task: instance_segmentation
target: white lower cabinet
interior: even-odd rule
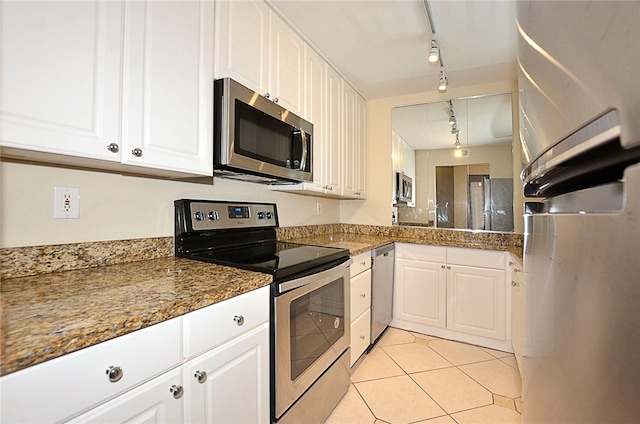
[[[185,423],[268,423],[270,414],[269,405],[269,323],[264,323],[258,327],[215,349],[205,353],[187,362],[184,366],[187,398]]]
[[[184,397],[184,391],[182,385],[182,368],[177,368],[96,408],[69,421],[71,423],[108,423],[112,424],[123,423],[153,423],[157,424],[168,423],[183,423]]]
[[[518,368],[522,375],[523,355],[524,325],[524,280],[522,272],[523,268],[522,263],[512,255],[509,263],[510,267],[511,301],[511,337],[513,350],[517,362]]]
[[[368,251],[354,257],[351,267],[350,292],[350,315],[351,319],[350,358],[350,364],[352,367],[369,346],[371,341],[371,251]]]
[[[81,423],[199,423],[268,423],[270,414],[269,369],[269,287],[264,287],[185,315],[49,361],[8,375],[1,378],[0,422],[43,423],[66,421]]]
[[[396,243],[396,253],[393,326],[445,338],[453,339],[497,349],[511,351],[509,328],[511,298],[507,297],[506,252]]]

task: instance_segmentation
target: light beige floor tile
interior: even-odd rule
[[[458,368],[468,375],[493,393],[512,398],[521,397],[521,388],[522,382],[518,371],[500,360],[496,359],[494,360],[459,366]]]
[[[382,349],[408,374],[442,368],[450,367],[453,365],[427,346],[414,343],[409,344],[397,345],[382,347]]]
[[[493,398],[492,393],[487,390],[468,376],[454,367],[414,374],[410,375],[448,414],[482,406],[493,404]]]
[[[381,346],[387,346],[406,343],[413,343],[416,337],[411,333],[407,331],[391,327],[389,327],[376,345]]]
[[[405,375],[384,379],[355,383],[356,387],[369,407],[373,412],[376,418],[395,424],[408,423],[445,415],[444,411],[409,377]]]
[[[413,424],[456,424],[456,422],[450,416],[446,415],[444,416],[438,417],[431,419],[426,420],[415,423]]]
[[[409,332],[417,338],[415,339],[433,340],[439,339],[436,337],[427,335],[416,332]]]
[[[351,384],[346,394],[325,422],[325,424],[372,424],[377,420],[374,416],[354,386]]]
[[[499,359],[503,362],[515,369],[518,370],[518,367],[516,359],[514,355],[512,355],[500,358]]]
[[[358,382],[376,379],[403,375],[404,371],[392,360],[388,354],[378,347],[374,347],[371,351],[358,366],[351,377],[351,382]]]
[[[512,353],[501,351],[483,347],[480,347],[482,350],[488,353],[497,358],[501,358],[507,356],[512,355]]]
[[[470,410],[452,414],[453,419],[459,424],[521,424],[521,415],[517,412],[511,409],[505,408],[495,405],[487,406]]]
[[[523,413],[524,406],[522,398],[520,397],[521,398],[516,398],[515,401],[516,410],[521,414]]]
[[[450,340],[438,339],[429,342],[429,347],[438,353],[454,365],[460,365],[483,361],[495,359],[494,357],[480,348],[476,346]]]
[[[493,403],[496,405],[500,406],[514,410],[516,410],[514,399],[503,396],[495,394],[493,396]]]

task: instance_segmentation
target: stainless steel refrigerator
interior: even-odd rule
[[[640,423],[640,76],[640,2],[519,1],[517,5],[520,129],[527,165],[522,173],[525,195],[531,198],[525,207],[523,394],[523,423]]]

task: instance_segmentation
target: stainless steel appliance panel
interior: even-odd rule
[[[372,253],[372,284],[371,327],[371,344],[375,344],[376,341],[388,326],[392,319],[393,299],[394,269],[395,247],[394,243],[375,249]]]
[[[617,182],[547,199],[539,211],[525,215],[524,370],[524,423],[640,423],[640,363],[640,233],[640,164],[625,169],[624,182]]]
[[[527,162],[565,135],[569,130],[580,127],[593,117],[608,109],[614,108],[620,110],[622,131],[621,142],[625,148],[640,144],[640,79],[638,75],[640,68],[640,49],[637,44],[640,39],[640,1],[517,1],[519,87],[520,119],[520,135],[526,146],[525,151]]]

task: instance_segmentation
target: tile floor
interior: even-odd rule
[[[385,424],[415,423],[419,424],[520,423],[522,410],[521,381],[514,355],[508,353],[406,331],[390,327],[377,344],[352,373],[349,391],[327,419],[325,424]]]

